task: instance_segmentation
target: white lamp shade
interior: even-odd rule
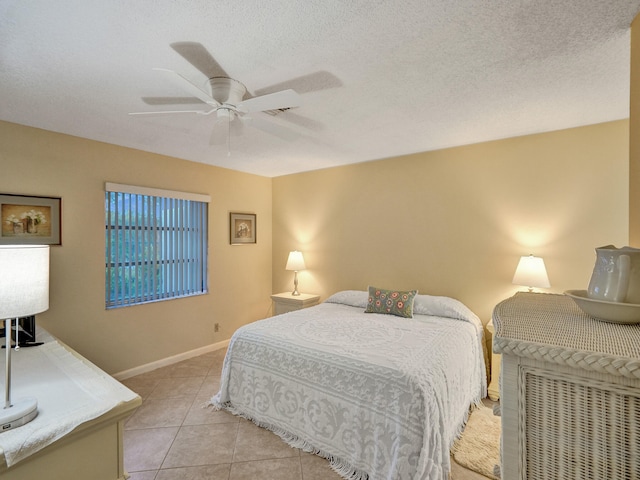
[[[548,288],[551,286],[549,281],[544,262],[542,258],[530,255],[528,256],[522,256],[518,264],[512,283],[518,285],[539,288]]]
[[[33,315],[46,311],[49,307],[49,246],[31,245],[0,245],[0,319],[9,319]]]
[[[303,256],[301,252],[297,251],[293,251],[289,253],[287,263],[285,269],[292,271],[300,271],[306,269]]]

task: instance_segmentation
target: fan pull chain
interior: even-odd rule
[[[229,114],[227,117],[228,120],[227,125],[227,143],[228,151],[227,156],[229,157],[231,156],[230,145],[230,131],[231,125],[230,127],[231,119],[231,112],[229,112]]]

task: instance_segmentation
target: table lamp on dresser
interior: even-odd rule
[[[4,408],[0,410],[0,433],[4,431],[24,425],[34,419],[37,415],[37,400],[31,396],[12,402],[11,397],[11,324],[15,319],[16,341],[16,350],[18,347],[18,319],[46,311],[49,307],[49,246],[33,245],[0,245],[0,319],[4,319],[6,348],[5,381],[5,403]]]

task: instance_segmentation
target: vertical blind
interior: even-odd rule
[[[107,183],[105,198],[105,243],[106,307],[111,308],[207,293],[207,214],[209,197],[200,195]]]

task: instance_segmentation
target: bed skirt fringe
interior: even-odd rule
[[[451,454],[457,453],[457,446],[467,424],[472,412],[479,409],[483,406],[482,399],[476,398],[473,403],[465,414],[463,421],[457,428],[454,437],[450,443],[449,447]]]
[[[209,401],[205,406],[210,407],[217,411],[224,409],[230,413],[250,421],[260,427],[268,430],[279,436],[283,441],[292,447],[320,456],[328,460],[331,468],[339,475],[343,478],[349,480],[368,480],[369,477],[367,473],[357,469],[347,462],[324,451],[317,449],[312,445],[287,431],[268,423],[259,421],[245,414],[241,411],[237,409],[229,402],[222,404],[213,401]],[[465,414],[463,421],[458,427],[454,436],[449,446],[451,454],[454,454],[457,449],[457,440],[461,438],[462,434],[471,414],[474,410],[479,409],[483,404],[481,398],[476,398],[473,403]],[[445,471],[444,474],[448,477],[451,473]]]
[[[367,473],[357,469],[342,459],[316,448],[303,439],[269,423],[258,421],[240,411],[228,402],[222,405],[211,402],[207,405],[212,407],[216,410],[226,410],[234,415],[239,416],[248,420],[260,427],[268,430],[279,436],[281,439],[291,447],[300,449],[306,452],[320,456],[328,460],[331,468],[339,475],[343,478],[349,480],[368,480],[369,477]]]

